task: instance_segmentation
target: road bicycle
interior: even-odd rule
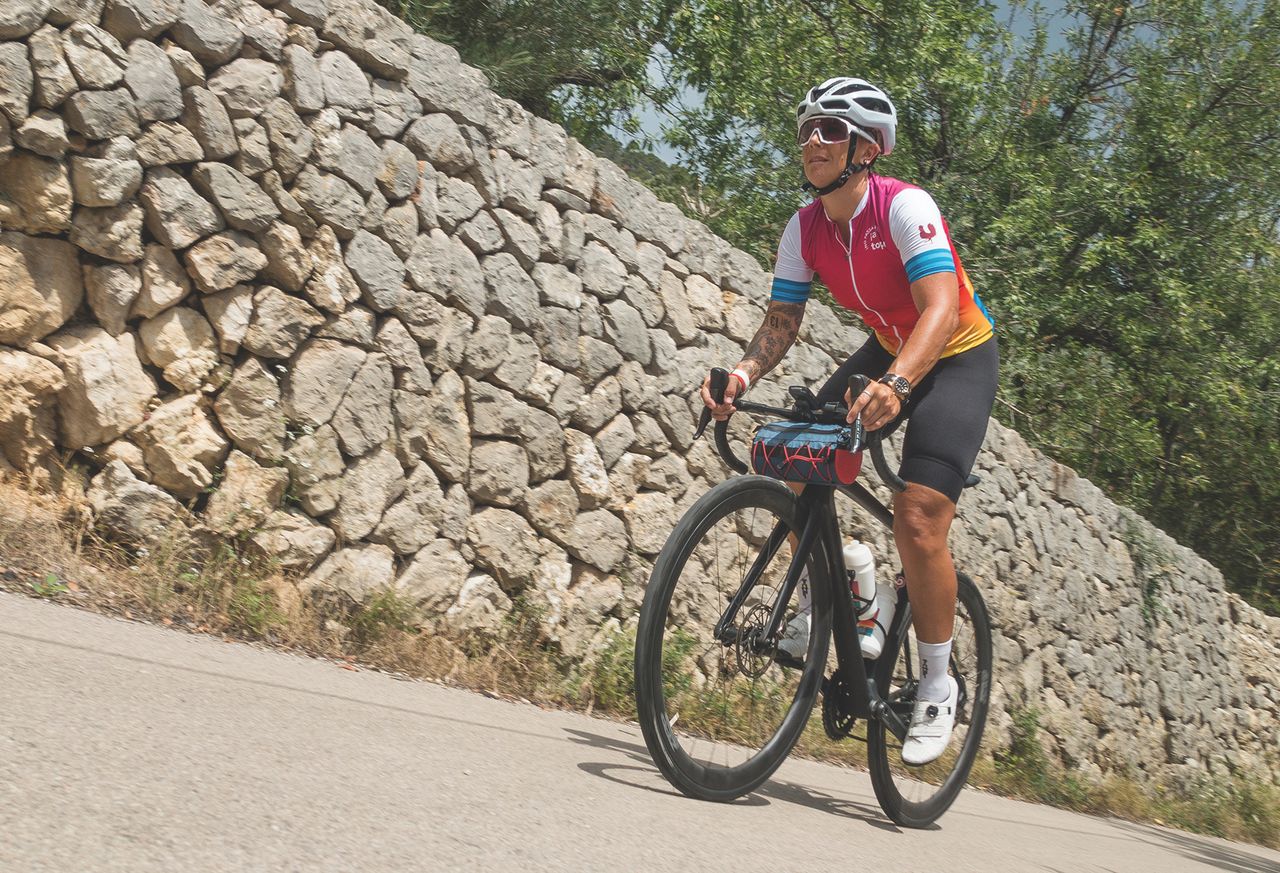
[[[880,656],[864,659],[857,632],[857,608],[844,561],[834,494],[846,495],[892,531],[893,512],[857,480],[806,485],[798,496],[784,481],[759,475],[739,475],[717,484],[682,516],[657,558],[640,612],[635,657],[635,680],[639,720],[648,749],[662,774],[683,794],[704,800],[729,801],[753,792],[776,771],[809,725],[818,693],[823,693],[821,724],[831,739],[864,739],[874,792],[887,817],[901,826],[919,828],[932,824],[950,807],[966,781],[980,746],[988,710],[992,667],[992,637],[988,611],[974,583],[960,572],[950,669],[960,688],[956,727],[949,748],[939,760],[923,766],[906,765],[899,755],[914,705],[918,680],[911,610],[905,587],[899,585],[897,607]],[[819,407],[808,388],[792,387],[792,409],[736,400],[734,410],[810,425],[841,425],[842,450],[859,462],[867,450],[879,477],[896,492],[906,487],[884,460],[884,441],[892,426],[867,434],[859,421],[846,425],[847,408],[834,403]],[[811,594],[811,628],[804,660],[793,659],[777,648],[787,622],[797,609],[796,588],[806,567]],[[725,420],[713,428],[716,448],[730,469],[746,474],[749,468],[732,451]],[[720,369],[712,371],[711,394],[721,403],[729,374]],[[831,640],[836,654],[836,669],[825,676]],[[850,379],[853,397],[866,386],[866,376]],[[700,436],[709,421],[705,411],[696,436]],[[866,733],[854,734],[861,719]]]

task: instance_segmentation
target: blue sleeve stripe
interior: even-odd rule
[[[905,266],[908,281],[912,282],[929,275],[942,272],[956,272],[953,254],[949,249],[933,249],[921,253],[911,258]]]
[[[789,303],[806,303],[810,294],[811,282],[798,282],[774,277],[771,293],[771,299]]]

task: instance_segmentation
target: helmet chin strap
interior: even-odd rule
[[[853,159],[855,148],[855,138],[850,136],[846,165],[840,176],[833,182],[820,188],[807,181],[802,185],[802,190],[814,192],[815,196],[821,197],[833,192],[845,185],[853,176],[867,169],[872,165],[870,161],[855,165]]]

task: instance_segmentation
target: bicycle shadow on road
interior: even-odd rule
[[[641,766],[626,765],[610,762],[583,762],[578,764],[579,769],[591,775],[626,786],[675,797],[684,797],[679,792],[668,786],[653,763],[645,746],[573,728],[565,728],[572,741],[589,747],[620,753]],[[749,807],[769,806],[774,801],[793,804],[829,814],[861,821],[880,829],[895,833],[902,832],[898,827],[885,820],[879,808],[826,794],[795,783],[772,778],[749,796],[730,802],[726,805]],[[630,771],[659,779],[661,787],[613,775],[620,771]]]

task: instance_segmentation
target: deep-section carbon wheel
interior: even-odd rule
[[[829,586],[825,577],[827,562],[816,550],[808,562],[813,600],[813,622],[803,668],[781,665],[774,654],[777,640],[766,635],[769,616],[779,596],[793,555],[791,541],[798,540],[797,501],[791,490],[777,481],[756,476],[738,476],[719,484],[693,505],[676,526],[655,563],[640,615],[636,649],[636,689],[639,720],[651,755],[664,776],[685,795],[724,802],[747,794],[764,782],[786,757],[806,725],[823,676],[830,633]],[[748,592],[735,617],[716,634],[716,628],[734,596],[746,587]],[[798,592],[792,592],[778,636],[797,607]]]
[[[868,725],[868,751],[870,771],[877,799],[888,816],[900,826],[918,828],[929,826],[948,809],[965,783],[980,746],[987,715],[992,672],[992,637],[988,611],[974,583],[965,574],[958,574],[958,590],[950,670],[961,689],[955,730],[949,747],[937,761],[923,766],[910,766],[901,761],[901,743],[876,719]],[[896,631],[876,667],[876,681],[882,695],[905,720],[909,720],[915,700],[918,675],[916,638],[910,624],[909,606],[904,596],[900,601],[901,622],[895,619]]]

